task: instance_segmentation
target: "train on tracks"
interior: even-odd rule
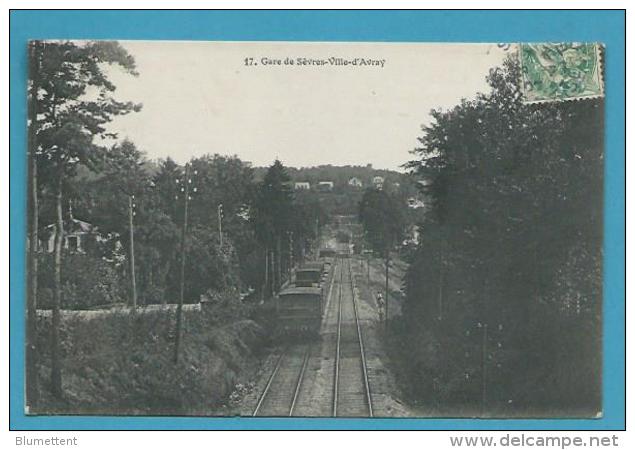
[[[276,308],[278,335],[286,336],[290,335],[314,338],[318,337],[328,293],[328,287],[332,276],[331,271],[336,256],[341,256],[341,252],[325,247],[318,252],[319,257],[316,261],[306,262],[295,270],[289,282],[283,286],[276,298]]]
[[[291,416],[374,417],[374,412],[361,324],[359,320],[355,282],[350,261],[342,257],[330,275],[332,291],[324,321],[324,339],[321,343],[290,341],[278,349],[278,357],[254,408],[252,416]],[[307,298],[301,295],[317,295],[318,287],[314,286],[290,287],[283,296],[288,311],[302,309]],[[307,311],[316,311],[317,298],[308,304]]]

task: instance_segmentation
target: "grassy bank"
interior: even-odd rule
[[[29,411],[38,414],[60,413],[79,414],[153,414],[206,415],[225,414],[228,403],[248,385],[248,380],[264,340],[262,328],[253,321],[242,318],[220,320],[214,312],[204,310],[184,310],[184,323],[179,362],[174,364],[174,334],[175,312],[169,309],[146,311],[131,314],[124,310],[94,317],[63,314],[61,336],[61,356],[63,376],[63,399],[53,399],[47,385],[50,373],[50,318],[44,315],[39,318],[38,339],[40,402]]]

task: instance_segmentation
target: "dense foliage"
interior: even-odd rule
[[[365,191],[359,206],[359,220],[363,227],[365,240],[369,245],[371,250],[383,258],[389,258],[391,252],[402,239],[404,230],[405,220],[404,215],[405,203],[400,202],[400,199],[394,195],[391,195],[382,190],[371,188]]]
[[[112,264],[100,258],[87,254],[70,254],[64,260],[64,270],[62,271],[63,309],[89,309],[125,303],[126,292],[121,283],[121,274]],[[53,296],[54,282],[53,278],[54,268],[54,259],[52,254],[40,254],[39,288],[38,304],[41,309],[51,309],[53,304]]]
[[[447,406],[467,404],[466,413],[525,413],[566,410],[591,415],[600,410],[602,190],[603,106],[601,99],[534,105],[523,104],[518,86],[519,67],[509,60],[502,69],[491,70],[488,80],[492,91],[445,111],[432,111],[433,123],[424,128],[416,158],[407,165],[414,174],[431,181],[425,191],[433,203],[420,227],[421,237],[406,278],[404,343],[419,342],[415,348],[408,344],[410,378],[420,381],[412,387],[416,399]]]

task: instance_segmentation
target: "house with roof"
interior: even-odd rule
[[[97,242],[101,242],[105,240],[94,225],[88,222],[75,218],[73,215],[72,207],[69,207],[69,213],[63,224],[64,228],[62,247],[64,250],[73,253],[86,253],[87,248],[93,243]],[[48,253],[53,253],[55,250],[55,242],[57,231],[57,224],[53,223],[41,228],[38,234],[39,246],[39,250]]]
[[[353,177],[348,180],[348,185],[355,188],[359,188],[363,187],[363,182],[357,177]]]
[[[334,182],[330,181],[319,181],[317,187],[319,191],[325,192],[332,191],[334,187]]]
[[[310,184],[309,182],[295,182],[294,185],[294,190],[310,190],[311,185]]]

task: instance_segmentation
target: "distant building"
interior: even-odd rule
[[[294,187],[295,190],[309,190],[310,188],[311,187],[309,182],[295,182]]]
[[[320,181],[317,186],[319,191],[332,191],[334,187],[334,183],[331,181]]]
[[[408,198],[407,203],[409,208],[416,209],[421,208],[425,206],[423,201],[415,197],[412,197]]]
[[[352,187],[359,188],[363,187],[363,183],[360,179],[356,177],[353,177],[348,180],[348,185]]]
[[[62,244],[63,249],[73,253],[85,253],[88,242],[102,241],[102,237],[93,225],[84,221],[76,219],[72,216],[64,222],[64,238]],[[52,254],[55,250],[55,241],[57,228],[56,224],[50,224],[39,232],[40,240],[40,250]]]
[[[373,185],[378,189],[382,189],[384,184],[384,178],[380,176],[374,176],[372,180]]]

